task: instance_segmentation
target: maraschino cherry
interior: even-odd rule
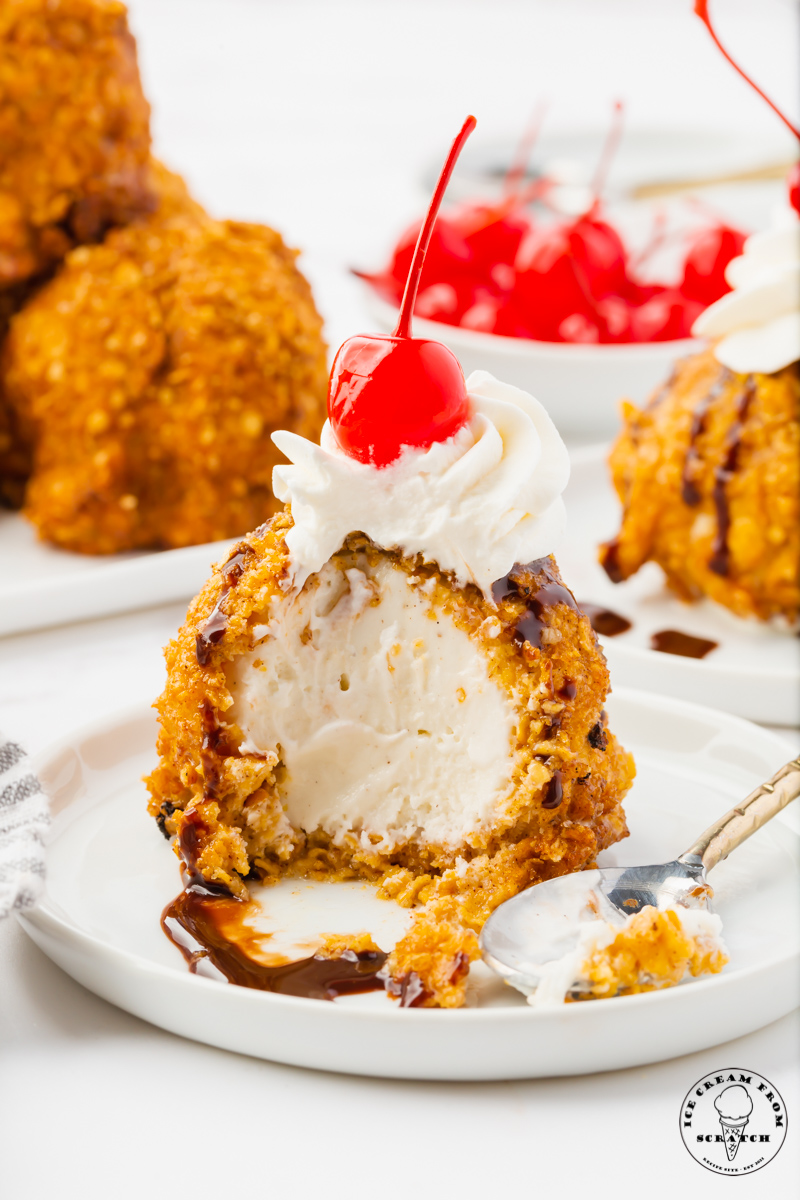
[[[695,0],[694,7],[695,14],[702,20],[715,44],[723,56],[737,72],[756,92],[776,114],[793,135],[800,141],[800,129],[792,123],[778,107],[738,64],[720,42],[712,23],[708,9],[708,0]],[[790,170],[787,180],[790,204],[800,216],[800,162]]]
[[[477,122],[469,115],[454,142],[439,179],[417,241],[406,284],[397,325],[392,335],[358,335],[343,342],[334,361],[329,384],[328,413],[333,433],[340,447],[355,460],[383,467],[396,460],[404,446],[423,448],[452,437],[469,417],[469,403],[462,368],[450,350],[437,341],[411,338],[411,318],[434,224],[457,158]]]
[[[498,331],[514,334],[516,325],[527,326],[528,336],[547,341],[599,342],[606,323],[596,304],[611,296],[624,297],[628,289],[626,254],[621,238],[608,223],[599,218],[599,201],[609,164],[616,150],[621,133],[622,105],[617,103],[614,110],[614,120],[603,150],[592,187],[592,204],[577,218],[549,228],[533,230],[520,246],[515,263],[516,278],[507,316],[498,319]]]

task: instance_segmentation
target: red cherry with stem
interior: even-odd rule
[[[769,106],[793,135],[800,141],[800,129],[790,121],[780,109],[738,64],[722,45],[713,26],[708,9],[708,0],[695,0],[694,12],[703,22],[716,46],[723,56],[737,72]],[[788,180],[790,205],[800,214],[800,163],[789,172]]]
[[[687,299],[699,302],[703,307],[707,307],[731,290],[725,278],[725,271],[731,260],[741,254],[747,237],[744,233],[723,224],[719,224],[701,231],[694,239],[685,260],[683,278],[679,289]]]
[[[459,155],[477,120],[470,115],[455,139],[439,179],[418,238],[405,289],[397,325],[392,335],[359,335],[344,341],[335,358],[329,383],[328,412],[332,430],[340,447],[356,460],[382,467],[396,460],[404,446],[423,448],[452,437],[469,419],[470,407],[463,373],[456,357],[443,345],[437,341],[411,338],[411,319],[430,240],[444,193]]]

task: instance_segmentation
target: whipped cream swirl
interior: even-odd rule
[[[351,459],[339,446],[327,421],[318,445],[286,430],[273,433],[273,441],[293,464],[273,469],[273,493],[291,506],[294,524],[286,539],[292,562],[292,584],[299,589],[311,574],[319,571],[352,532],[361,531],[380,547],[422,557],[454,575],[459,585],[474,583],[489,597],[492,583],[509,572],[515,562],[525,563],[552,553],[562,535],[566,521],[562,495],[570,474],[566,447],[542,404],[527,394],[479,370],[466,380],[473,416],[451,439],[424,449],[405,447],[397,461],[381,468]]]
[[[758,233],[748,238],[741,256],[731,261],[726,271],[726,279],[734,290],[714,303],[697,318],[692,331],[696,336],[717,339],[713,352],[720,363],[739,373],[773,373],[800,359],[800,221],[792,217],[786,226]]]

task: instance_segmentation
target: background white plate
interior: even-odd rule
[[[568,518],[566,536],[556,555],[565,580],[580,601],[604,605],[632,621],[632,629],[613,638],[600,638],[614,683],[699,702],[763,723],[788,726],[800,724],[800,638],[758,622],[740,619],[710,600],[686,605],[665,588],[663,571],[654,563],[647,563],[636,575],[622,584],[612,584],[597,560],[597,546],[618,532],[621,508],[610,482],[606,445],[574,451],[571,455],[572,473],[565,496]],[[669,628],[718,642],[718,647],[701,661],[650,650],[651,633]]]
[[[798,838],[789,815],[770,824],[713,873],[713,881],[733,962],[723,974],[664,992],[568,1006],[553,1012],[534,1012],[484,968],[475,969],[469,1007],[458,1011],[401,1010],[383,994],[349,997],[330,1003],[257,992],[193,976],[158,927],[162,907],[180,890],[176,858],[145,812],[141,774],[154,763],[152,713],[139,709],[87,730],[40,758],[36,766],[51,795],[55,817],[49,854],[48,894],[40,906],[20,919],[31,937],[64,970],[103,998],[165,1029],[220,1047],[282,1062],[343,1072],[424,1079],[481,1080],[580,1074],[658,1061],[720,1043],[770,1023],[798,1004]],[[609,700],[610,723],[637,758],[639,777],[626,806],[633,835],[601,859],[610,865],[664,860],[682,851],[694,836],[791,755],[781,738],[724,714],[624,689]],[[391,903],[376,900],[367,885],[315,885],[290,880],[264,894],[265,925],[281,931],[284,939],[301,943],[316,932],[370,929],[387,950],[408,916]]]
[[[38,540],[34,527],[22,515],[0,512],[0,635],[111,614],[192,597],[209,577],[211,564],[221,559],[234,539],[160,552],[135,552],[105,556],[95,556],[72,553]]]

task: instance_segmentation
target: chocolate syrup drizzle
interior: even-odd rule
[[[223,602],[232,588],[236,586],[243,572],[244,564],[248,556],[254,553],[253,548],[247,543],[241,543],[236,551],[221,568],[220,573],[224,582],[224,587],[214,607],[196,635],[196,657],[199,665],[206,666],[210,658],[212,647],[220,642],[227,628],[228,616],[222,610]]]
[[[697,468],[700,461],[700,457],[696,443],[705,430],[708,414],[714,402],[723,393],[733,373],[727,368],[723,367],[719,376],[708,392],[701,400],[693,413],[689,436],[689,442],[683,466],[681,492],[684,503],[693,507],[701,502],[702,497],[696,483]]]
[[[730,525],[730,513],[727,494],[727,486],[735,474],[737,468],[744,424],[756,391],[754,379],[750,375],[744,390],[738,399],[735,420],[728,434],[725,457],[722,464],[715,469],[712,495],[717,517],[717,532],[712,548],[712,554],[708,561],[709,569],[720,576],[728,576],[730,569],[730,554],[728,540]]]
[[[544,618],[545,610],[562,602],[579,613],[579,607],[571,591],[556,578],[549,558],[543,558],[524,565],[516,564],[507,575],[492,584],[492,594],[496,603],[512,597],[518,597],[526,601],[526,609],[516,621],[513,634],[515,640],[519,645],[527,641],[534,647],[538,648],[542,646],[541,633],[548,623]],[[523,573],[545,576],[546,582],[540,586],[526,584]]]

